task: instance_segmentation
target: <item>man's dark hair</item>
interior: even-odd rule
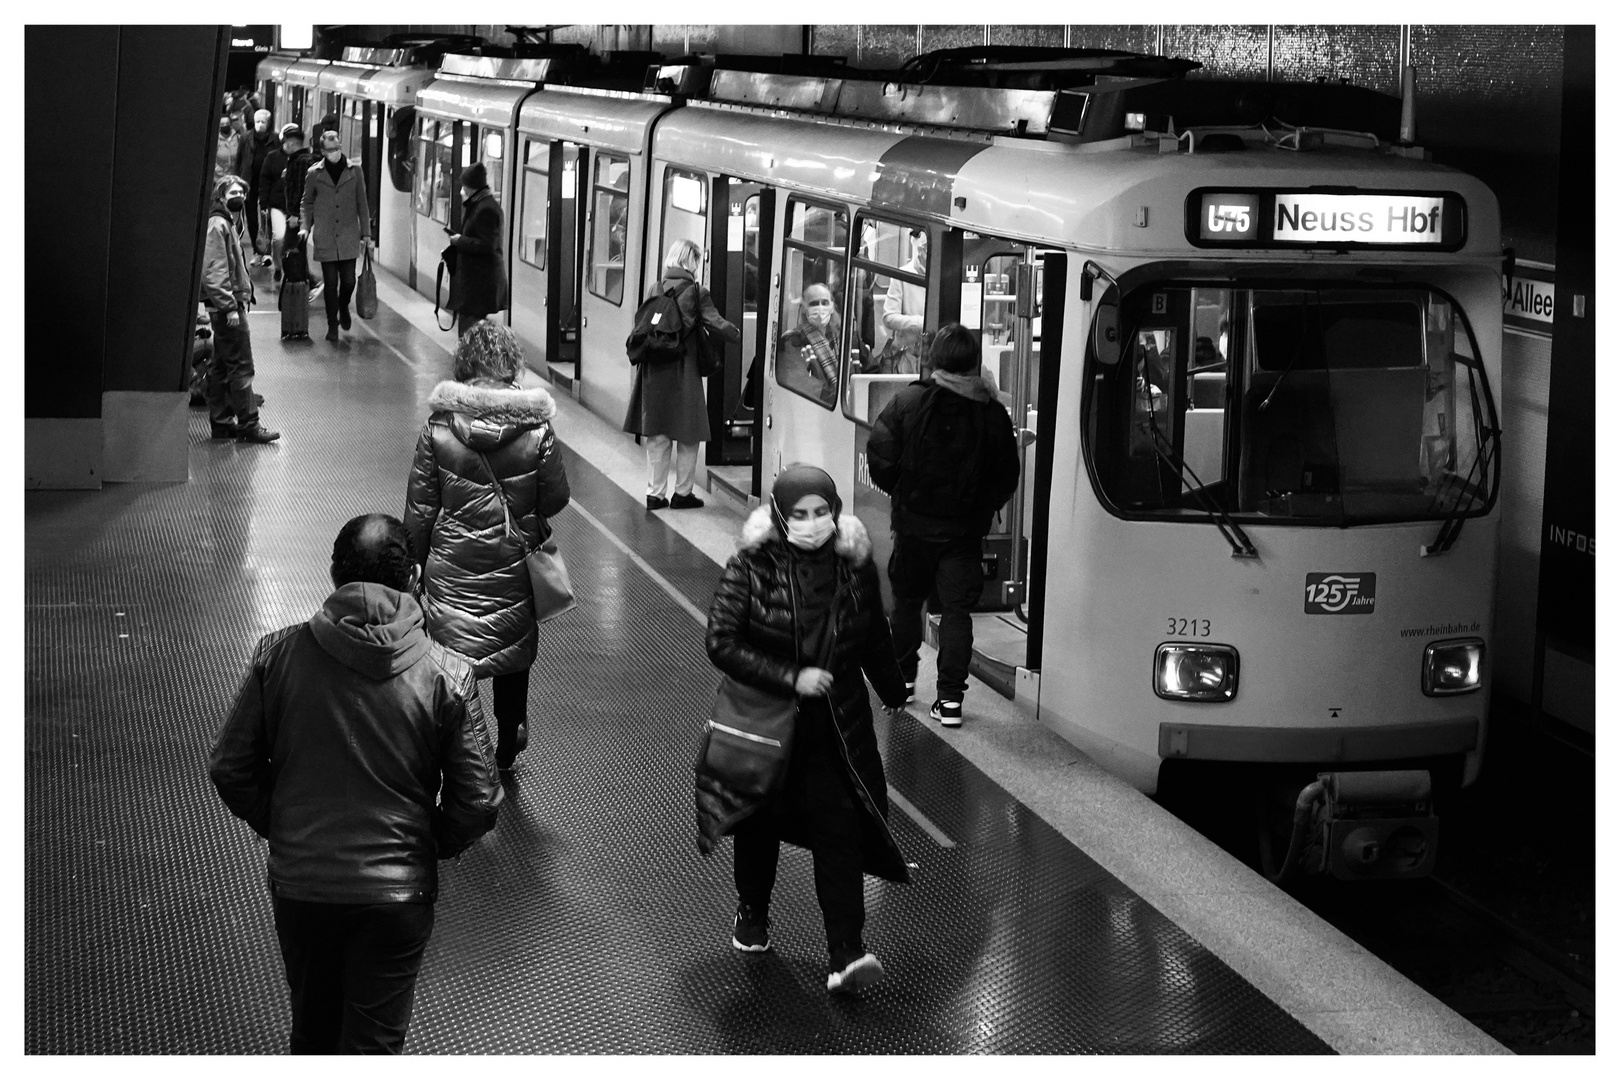
[[[935,369],[953,373],[964,373],[976,369],[981,362],[979,343],[976,333],[959,323],[950,323],[940,328],[933,338],[929,353],[929,363]]]
[[[416,563],[409,535],[400,521],[390,515],[373,513],[354,517],[343,526],[334,542],[331,573],[334,584],[339,587],[352,582],[373,582],[401,591],[409,589],[413,567]]]

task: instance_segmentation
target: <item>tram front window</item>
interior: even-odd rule
[[[1334,523],[1440,519],[1452,513],[1483,513],[1498,475],[1487,444],[1495,422],[1484,374],[1462,315],[1445,296],[1420,287],[1222,288],[1150,285],[1126,297],[1120,313],[1127,350],[1116,366],[1097,366],[1087,433],[1105,492],[1118,509],[1129,513],[1206,514],[1209,507],[1262,519],[1311,519]]]

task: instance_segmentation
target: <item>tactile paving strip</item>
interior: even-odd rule
[[[730,850],[705,860],[695,850],[690,768],[714,681],[697,625],[578,514],[563,512],[555,524],[584,608],[547,626],[530,690],[531,743],[497,830],[461,859],[443,864],[437,923],[420,984],[408,1049],[412,1053],[1293,1053],[1325,1051],[1321,1042],[919,725],[905,718],[885,726],[891,782],[958,843],[944,850],[898,809],[892,817],[901,845],[920,866],[910,888],[868,880],[869,937],[890,978],[856,1001],[826,995],[824,943],[806,853],[786,847],[773,910],[774,952],[748,957],[730,948]],[[267,1053],[286,1048],[287,1001],[263,877],[263,844],[219,805],[206,776],[206,753],[258,635],[308,616],[326,594],[331,537],[349,515],[379,509],[397,513],[427,390],[449,370],[441,346],[384,310],[392,351],[360,332],[348,346],[276,342],[274,314],[253,320],[266,423],[285,432],[280,445],[254,448],[206,441],[206,417],[193,413],[192,481],[184,485],[114,485],[98,493],[28,492],[25,588],[25,1050],[31,1053]],[[576,494],[599,520],[636,525],[621,535],[704,609],[715,568],[572,454]]]

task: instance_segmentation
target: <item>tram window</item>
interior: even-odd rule
[[[591,240],[587,256],[587,275],[591,292],[615,304],[623,303],[629,201],[630,165],[627,158],[602,153],[597,156],[593,194]]]
[[[861,215],[857,220],[859,241],[854,264],[856,293],[862,351],[869,359],[861,366],[864,374],[920,374],[926,354],[927,334],[925,324],[928,294],[927,279],[929,236],[924,229]]]
[[[1420,287],[1351,287],[1336,283],[1318,288],[1263,289],[1148,286],[1125,298],[1121,313],[1128,347],[1122,364],[1097,368],[1086,433],[1105,492],[1115,505],[1128,511],[1201,515],[1208,500],[1235,514],[1320,521],[1327,524],[1436,519],[1452,511],[1483,512],[1497,478],[1482,460],[1495,415],[1465,321],[1448,299]]]
[[[658,251],[661,255],[668,252],[674,243],[680,240],[692,240],[704,254],[702,280],[707,281],[708,267],[708,179],[702,174],[667,167],[664,175],[663,236]]]
[[[434,174],[437,158],[434,152],[436,136],[437,121],[421,117],[416,138],[417,146],[415,178],[416,188],[415,209],[421,215],[431,215],[433,206]]]
[[[841,351],[843,344],[843,319],[840,311],[847,265],[848,219],[846,211],[790,199],[786,220],[780,303],[780,326],[787,328],[781,333],[776,352],[775,368],[777,383],[832,410],[839,397]]]
[[[488,183],[492,193],[499,201],[503,195],[504,169],[504,131],[484,130],[481,141],[482,159],[486,167]]]
[[[442,224],[448,224],[451,200],[452,165],[454,126],[450,121],[439,121],[437,137],[432,149],[434,160],[432,187],[431,215],[433,220]]]
[[[546,245],[546,229],[548,217],[548,182],[549,148],[546,143],[530,139],[526,141],[526,161],[522,175],[518,249],[520,259],[540,269],[545,269]]]

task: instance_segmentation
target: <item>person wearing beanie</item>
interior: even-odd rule
[[[451,279],[448,309],[456,313],[458,335],[465,335],[470,327],[491,314],[507,307],[507,280],[503,247],[504,224],[503,211],[489,187],[486,165],[475,161],[461,172],[462,231],[450,235],[449,242],[458,252],[458,265]]]
[[[260,108],[253,113],[253,129],[248,138],[249,160],[249,171],[244,174],[250,185],[246,205],[248,227],[254,250],[258,251],[265,250],[267,245],[260,238],[261,231],[268,232],[268,222],[260,220],[268,204],[261,199],[262,173],[266,159],[277,143],[276,137],[270,130],[270,111]],[[265,254],[262,260],[266,266],[272,262],[270,254]]]
[[[355,264],[363,249],[372,249],[369,207],[363,173],[344,158],[338,133],[329,129],[321,134],[321,159],[305,173],[300,213],[299,237],[306,242],[313,234],[311,257],[321,263],[328,328],[326,340],[335,342],[340,339],[339,328],[346,330],[352,325],[349,304],[356,281]]]
[[[699,850],[709,855],[725,835],[734,835],[734,881],[739,898],[732,925],[732,946],[748,954],[770,949],[769,912],[782,840],[812,851],[816,895],[823,915],[829,958],[827,989],[841,994],[881,980],[884,968],[864,942],[864,873],[900,883],[909,882],[908,866],[887,824],[887,787],[868,698],[867,679],[890,710],[902,707],[906,691],[885,618],[869,534],[856,516],[845,512],[832,478],[818,467],[794,463],[779,475],[767,500],[743,524],[739,548],[722,573],[709,613],[706,646],[714,667],[739,683],[798,704],[784,776],[763,801],[743,794],[723,778],[699,768],[696,781]]]
[[[870,433],[866,459],[873,483],[890,496],[894,546],[888,568],[893,597],[892,634],[910,694],[916,683],[923,630],[923,608],[931,594],[938,596],[939,618],[936,697],[929,715],[947,728],[961,725],[973,637],[972,614],[983,590],[982,546],[993,519],[1017,489],[1020,471],[1017,441],[1010,418],[981,370],[979,335],[957,322],[941,327],[928,349],[929,376],[906,387],[883,408]]]

